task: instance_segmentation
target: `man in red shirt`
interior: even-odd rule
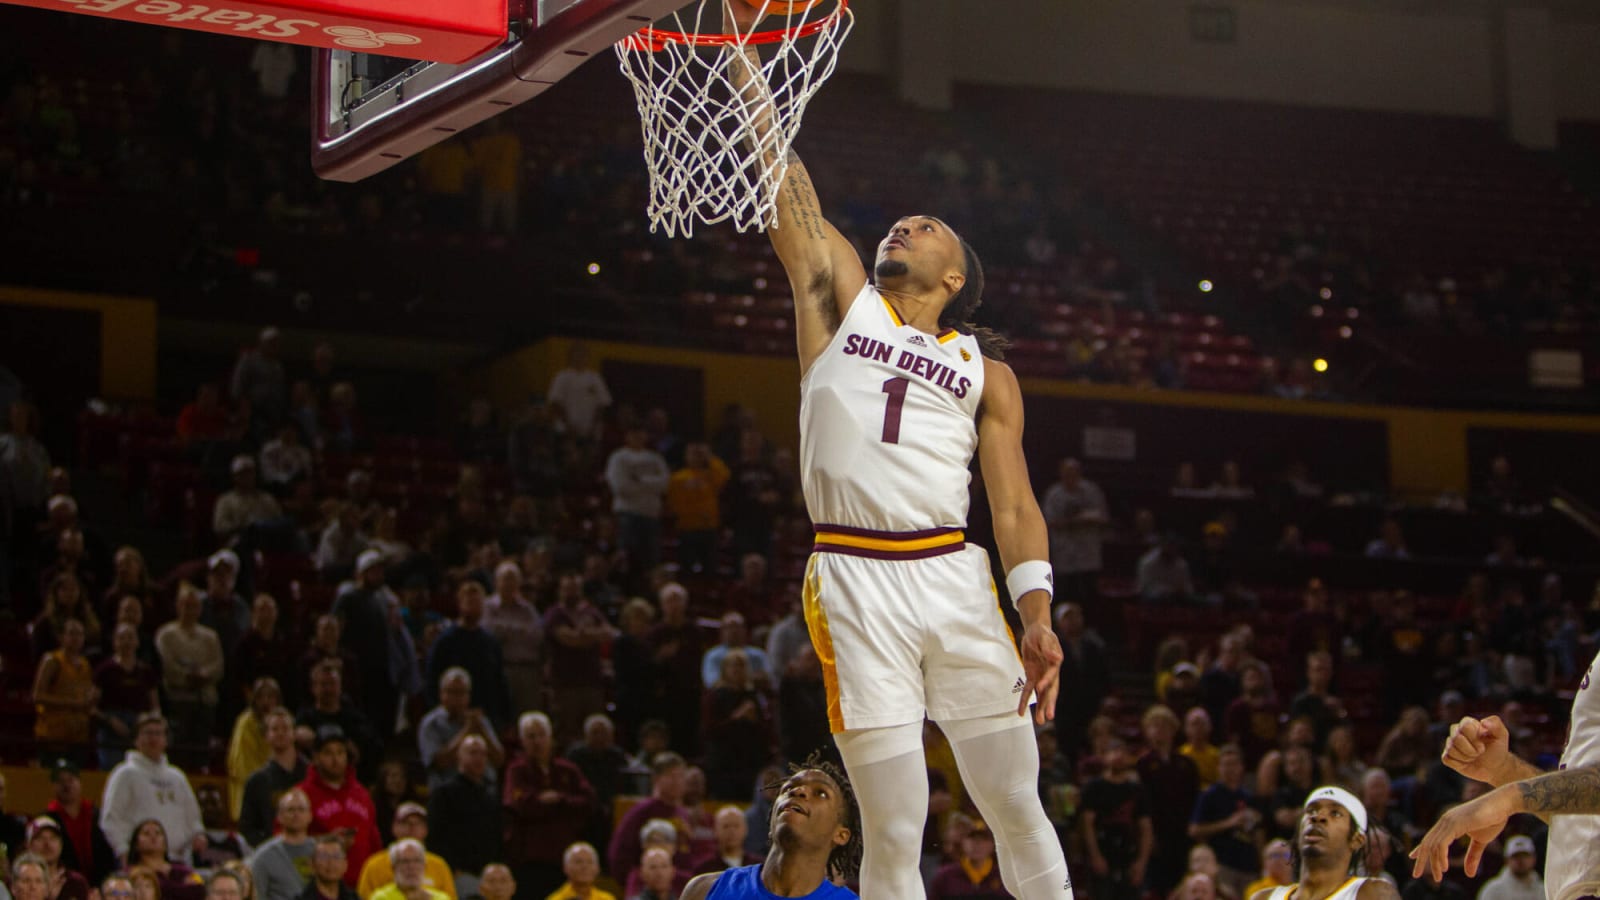
[[[554,756],[552,726],[548,717],[539,711],[522,714],[518,726],[523,752],[507,766],[502,795],[505,857],[515,868],[515,881],[532,896],[541,897],[555,890],[563,881],[563,854],[568,846],[578,841],[595,810],[595,791],[573,763]]]
[[[338,833],[346,846],[348,863],[344,878],[347,885],[354,887],[362,865],[373,853],[382,851],[383,845],[376,823],[377,813],[368,791],[356,781],[349,765],[349,750],[343,730],[335,726],[324,726],[317,731],[313,746],[313,763],[300,787],[310,800],[312,815],[310,834]]]
[[[81,874],[92,884],[97,884],[117,868],[116,855],[99,826],[99,809],[83,798],[78,766],[69,760],[59,759],[51,768],[54,797],[47,806],[46,815],[58,822],[65,839],[60,861],[63,867]]]
[[[652,791],[650,798],[637,804],[624,815],[615,828],[609,847],[609,874],[621,884],[626,884],[628,876],[639,864],[642,854],[641,827],[651,819],[664,819],[673,823],[680,836],[687,837],[689,812],[684,806],[686,761],[674,752],[662,752],[651,761]],[[679,868],[688,869],[693,861],[687,859],[687,842],[680,842],[680,851],[674,862]]]

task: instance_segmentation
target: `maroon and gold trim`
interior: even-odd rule
[[[954,329],[946,329],[939,334],[936,339],[939,344],[944,344],[959,337],[960,333]]]
[[[935,557],[960,550],[965,545],[964,530],[957,528],[940,528],[911,532],[888,532],[832,525],[816,525],[813,552],[830,552],[875,559],[892,560],[908,560]]]

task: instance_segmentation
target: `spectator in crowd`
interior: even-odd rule
[[[486,599],[483,626],[501,647],[511,710],[529,710],[545,706],[543,681],[544,655],[544,629],[542,617],[532,601],[524,594],[522,573],[516,561],[506,560],[495,568],[496,593]]]
[[[1177,717],[1168,707],[1157,705],[1147,709],[1142,718],[1142,729],[1149,749],[1138,758],[1135,768],[1139,781],[1146,789],[1154,842],[1146,874],[1148,883],[1157,891],[1168,892],[1175,886],[1182,875],[1189,843],[1187,828],[1194,803],[1200,792],[1198,771],[1192,759],[1177,752],[1176,741],[1180,725]]]
[[[740,560],[740,578],[724,590],[722,600],[723,610],[740,613],[747,623],[762,626],[768,624],[775,615],[775,586],[769,578],[770,566],[766,557],[757,553],[745,553]]]
[[[282,690],[292,686],[297,678],[289,636],[279,629],[279,611],[277,601],[269,594],[261,593],[256,596],[251,608],[249,630],[245,632],[229,659],[227,680],[232,685],[247,690],[261,678],[271,678]]]
[[[680,856],[684,864],[686,884],[689,864],[711,852],[716,845],[713,814],[707,807],[707,777],[704,768],[692,764],[685,772],[685,785],[683,805],[689,812],[689,816],[681,825],[684,840],[678,845],[683,852]],[[674,823],[675,827],[679,827],[680,823]]]
[[[60,823],[48,816],[38,816],[29,823],[27,837],[27,853],[45,863],[47,882],[51,885],[50,900],[90,900],[90,883],[82,874],[66,866],[61,854],[66,841]]]
[[[325,833],[316,838],[312,867],[312,877],[304,892],[300,895],[299,900],[362,900],[349,883],[349,854],[344,837],[333,833]]]
[[[252,686],[248,706],[236,719],[228,746],[227,767],[229,779],[229,804],[231,819],[238,821],[242,807],[246,780],[271,759],[272,751],[267,742],[267,715],[282,707],[282,693],[277,681],[263,677]]]
[[[481,582],[466,578],[456,588],[457,618],[436,640],[429,654],[426,676],[429,689],[441,684],[440,678],[447,669],[458,666],[470,673],[472,689],[471,705],[481,710],[490,722],[507,722],[511,714],[510,700],[502,651],[494,636],[483,627],[486,593]],[[545,624],[546,633],[550,634],[550,622],[547,617]],[[552,669],[558,664],[552,657]]]
[[[568,739],[580,733],[583,721],[590,715],[605,708],[605,700],[601,669],[601,648],[615,638],[618,632],[582,593],[582,576],[569,570],[561,575],[558,582],[557,601],[545,615],[544,624],[550,668],[550,683],[553,705],[551,716],[558,738]]]
[[[222,656],[231,658],[239,643],[250,629],[250,604],[233,589],[238,582],[238,554],[227,549],[213,553],[206,563],[205,591],[200,592],[200,624],[211,629],[222,643]]]
[[[277,832],[257,845],[248,861],[258,900],[296,900],[312,882],[316,845],[308,830],[312,820],[310,802],[306,794],[297,788],[290,788],[281,794],[276,805]]]
[[[651,762],[651,796],[628,811],[618,823],[610,842],[608,872],[620,883],[626,883],[628,875],[636,868],[642,851],[640,833],[644,824],[654,818],[685,823],[690,815],[683,805],[687,764],[681,756],[669,751],[657,755]]]
[[[32,853],[22,853],[10,867],[11,881],[11,895],[18,900],[46,900],[50,897],[49,888],[49,868],[45,862]]]
[[[634,569],[639,572],[653,566],[658,561],[662,506],[672,474],[665,459],[648,445],[648,433],[641,424],[626,429],[624,445],[613,451],[607,460],[605,477],[612,496],[612,510],[617,520],[621,545]]]
[[[745,846],[748,835],[748,827],[744,811],[735,806],[728,805],[719,809],[714,816],[714,827],[716,843],[715,851],[700,858],[693,866],[693,873],[697,875],[761,863],[761,857],[748,851]],[[668,863],[672,862],[669,854]]]
[[[1055,722],[1060,742],[1067,752],[1076,753],[1082,748],[1088,721],[1096,714],[1110,689],[1111,679],[1109,656],[1105,643],[1098,633],[1087,628],[1082,605],[1067,601],[1057,606],[1054,615],[1055,631],[1061,645],[1063,658],[1060,668],[1061,683],[1073,687],[1058,697]]]
[[[83,627],[86,645],[98,647],[102,638],[99,617],[90,606],[85,591],[86,564],[81,565],[85,571],[78,571],[80,565],[75,563],[68,569],[49,576],[43,591],[44,605],[42,610],[29,626],[31,642],[36,655],[42,657],[59,646],[62,632],[68,621],[76,621]],[[62,542],[81,551],[80,533],[74,530],[63,533]]]
[[[1342,702],[1332,691],[1333,661],[1331,653],[1326,650],[1314,650],[1305,656],[1306,664],[1306,688],[1295,696],[1289,708],[1290,718],[1308,717],[1313,724],[1318,746],[1323,745],[1331,729],[1344,718],[1345,713]]]
[[[1136,571],[1136,590],[1140,597],[1148,601],[1167,602],[1185,600],[1195,595],[1195,589],[1188,562],[1182,556],[1180,539],[1173,533],[1164,536],[1160,544],[1147,552],[1139,559]]]
[[[429,817],[450,825],[441,831],[435,841],[435,849],[454,871],[456,896],[470,897],[478,893],[479,874],[483,867],[502,856],[502,801],[490,774],[490,756],[487,743],[474,734],[463,740],[458,753],[457,773],[429,794]]]
[[[1378,536],[1367,544],[1365,554],[1369,559],[1406,560],[1411,556],[1400,524],[1396,519],[1388,518],[1381,523]]]
[[[616,742],[615,727],[610,718],[602,713],[597,713],[585,719],[583,740],[569,747],[563,756],[579,769],[584,778],[593,788],[596,801],[595,815],[590,830],[599,833],[599,839],[603,842],[609,837],[613,823],[611,814],[615,798],[625,792],[625,770],[631,765],[628,756]]]
[[[399,511],[392,506],[380,507],[373,520],[370,537],[366,541],[367,548],[380,552],[387,571],[393,574],[411,572],[405,577],[407,581],[422,574],[415,571],[410,571],[415,552],[413,547],[399,536]]]
[[[509,867],[500,863],[493,863],[484,867],[480,875],[479,894],[483,900],[512,900],[516,893],[518,886]]]
[[[287,411],[288,387],[283,364],[279,358],[280,346],[280,333],[276,327],[267,327],[260,332],[256,346],[242,352],[232,374],[230,396],[249,401],[254,414],[264,425],[276,424]]]
[[[1388,870],[1398,883],[1409,877],[1412,866],[1406,855],[1419,832],[1405,811],[1394,802],[1393,783],[1383,768],[1371,767],[1363,778],[1361,791],[1358,795],[1366,808],[1369,822],[1385,830],[1394,842],[1397,852],[1390,857]]]
[[[391,845],[386,852],[377,855],[386,857],[390,860],[394,878],[371,894],[369,900],[446,900],[448,895],[426,884],[424,872],[428,855],[420,841],[406,837]]]
[[[953,860],[942,865],[929,880],[927,891],[928,900],[983,900],[987,898],[1007,898],[1011,896],[1004,888],[996,862],[993,834],[982,820],[975,820],[960,838],[958,850]]]
[[[1241,670],[1246,660],[1245,644],[1241,635],[1235,630],[1222,636],[1219,641],[1217,654],[1200,678],[1200,698],[1214,725],[1219,721],[1225,723],[1228,710],[1232,704],[1242,693]]]
[[[371,527],[383,507],[374,494],[374,480],[372,474],[365,469],[356,468],[350,471],[346,476],[343,502],[353,508],[356,514],[356,530],[365,531]]]
[[[1477,895],[1478,900],[1539,900],[1545,896],[1545,885],[1537,870],[1536,848],[1533,840],[1524,834],[1509,838],[1505,845],[1505,862],[1499,873],[1482,886]]]
[[[54,794],[44,814],[56,822],[65,841],[61,850],[62,866],[82,874],[91,884],[99,882],[116,867],[116,854],[98,823],[99,810],[83,796],[79,768],[69,760],[59,759],[49,767]]]
[[[146,712],[136,720],[134,749],[109,774],[103,791],[100,825],[110,845],[119,851],[131,846],[137,825],[154,812],[166,835],[174,837],[179,846],[189,846],[204,828],[199,806],[185,772],[167,762],[168,724],[159,712]]]
[[[247,867],[238,861],[233,861],[215,870],[205,882],[205,900],[255,900],[253,880]]]
[[[1245,766],[1242,750],[1230,743],[1220,749],[1218,760],[1218,781],[1202,793],[1196,803],[1189,829],[1190,839],[1209,844],[1220,864],[1219,885],[1237,897],[1253,878],[1257,863],[1256,837],[1262,818],[1255,805],[1255,798],[1244,786]]]
[[[663,848],[651,847],[644,851],[641,858],[638,873],[641,888],[638,892],[629,894],[629,900],[677,900],[679,895],[674,885],[676,870],[673,865],[671,852]]]
[[[776,674],[788,671],[791,661],[801,652],[802,647],[810,646],[809,630],[804,618],[802,593],[799,586],[791,584],[783,589],[782,610],[783,614],[769,629],[765,650],[769,665]]]
[[[280,496],[286,494],[295,482],[311,477],[313,473],[313,458],[310,450],[302,441],[299,427],[290,421],[285,421],[277,430],[276,437],[263,444],[260,453],[259,474],[267,490]]]
[[[1267,891],[1295,884],[1294,855],[1290,841],[1279,838],[1268,842],[1261,852],[1261,876],[1247,886],[1240,900],[1250,900],[1260,891]]]
[[[85,636],[83,624],[76,619],[68,619],[62,628],[60,647],[44,655],[35,674],[32,697],[36,710],[34,734],[42,752],[78,756],[89,741],[91,720],[97,697],[91,666],[83,655]]]
[[[311,678],[311,702],[295,714],[296,744],[308,753],[313,752],[320,732],[331,726],[344,736],[358,756],[358,765],[376,770],[376,761],[381,755],[382,743],[360,710],[348,703],[341,689],[343,667],[337,660],[327,659],[313,667]]]
[[[380,553],[368,549],[357,558],[356,581],[336,598],[332,611],[341,621],[342,643],[357,659],[361,689],[360,703],[369,723],[383,735],[392,733],[399,696],[409,687],[415,694],[415,684],[406,684],[416,676],[415,650],[406,651],[411,642],[399,619],[397,598],[384,582],[385,570]]]
[[[773,684],[773,675],[768,658],[762,649],[750,645],[745,618],[737,612],[728,612],[722,616],[719,643],[705,651],[701,666],[702,685],[709,690],[721,679],[724,657],[736,650],[744,654],[749,670],[749,675],[755,684],[765,687]]]
[[[709,444],[703,441],[692,441],[685,446],[684,466],[671,474],[666,493],[666,510],[673,522],[678,541],[678,562],[683,571],[696,574],[711,570],[721,526],[721,493],[731,474],[726,464],[712,453]]]
[[[354,654],[343,646],[343,622],[330,612],[317,617],[310,642],[297,664],[296,670],[299,674],[300,689],[296,691],[297,699],[303,701],[309,698],[311,691],[310,679],[317,666],[325,661],[333,662],[340,667],[342,687],[350,697],[360,696],[359,664]]]
[[[101,897],[105,900],[136,900],[136,891],[131,876],[117,871],[102,881],[99,889]]]
[[[179,586],[175,603],[177,618],[158,629],[155,641],[161,664],[164,692],[180,759],[193,767],[203,766],[209,757],[209,746],[215,727],[219,694],[218,687],[224,673],[225,655],[216,631],[200,623],[202,604],[200,592],[187,582]]]
[[[679,749],[694,755],[698,748],[699,713],[703,688],[703,667],[702,638],[699,628],[689,616],[690,597],[687,590],[675,582],[662,587],[657,594],[661,609],[661,621],[651,630],[648,641],[653,650],[653,658],[664,670],[661,713],[671,733],[677,737]]]
[[[1342,651],[1341,626],[1338,617],[1331,611],[1328,591],[1321,578],[1312,578],[1307,581],[1302,594],[1302,608],[1296,612],[1290,620],[1288,630],[1288,653],[1291,658],[1302,659],[1315,652],[1334,654]],[[1331,679],[1332,671],[1330,666],[1329,673]]]
[[[202,784],[196,791],[205,829],[195,843],[191,856],[194,866],[201,870],[217,870],[230,863],[242,863],[248,854],[249,848],[239,833],[232,828],[226,798],[222,790],[216,784]]]
[[[471,675],[464,668],[454,667],[440,675],[439,690],[440,704],[424,716],[417,729],[419,757],[427,771],[430,790],[435,790],[454,776],[458,768],[458,755],[465,742],[474,736],[484,741],[490,758],[496,769],[504,761],[504,752],[496,736],[496,727],[481,709],[470,706],[473,692]]]
[[[200,452],[204,451],[205,445],[226,437],[229,421],[228,411],[223,403],[220,387],[214,383],[202,383],[196,390],[194,399],[182,407],[175,423],[175,432],[180,442]]]
[[[113,558],[112,582],[102,596],[98,611],[102,619],[111,620],[116,618],[117,607],[125,596],[135,596],[147,615],[155,615],[156,587],[150,576],[145,559],[140,550],[132,546],[121,546],[116,552]]]
[[[423,848],[422,859],[421,885],[455,900],[458,895],[453,871],[444,858],[425,849],[430,832],[428,811],[421,803],[409,802],[401,805],[396,811],[392,821],[394,840],[387,845],[387,852],[374,852],[362,866],[357,882],[357,893],[368,900],[395,881],[397,873],[393,858],[393,849],[403,842],[413,841]],[[466,822],[451,822],[450,827],[468,827]]]
[[[1083,478],[1080,463],[1075,458],[1061,460],[1057,481],[1046,489],[1041,506],[1049,531],[1050,553],[1057,584],[1057,599],[1081,604],[1092,603],[1097,597],[1097,581],[1102,565],[1102,545],[1104,533],[1109,524],[1108,506],[1103,492],[1096,484]]]
[[[705,694],[702,732],[704,739],[706,765],[714,773],[710,786],[712,797],[721,800],[741,799],[752,780],[772,755],[773,737],[770,705],[765,695],[757,688],[748,658],[743,650],[735,649],[721,656],[720,675]]]
[[[314,559],[317,568],[326,580],[338,580],[354,573],[359,580],[362,574],[354,572],[357,560],[368,547],[371,541],[362,526],[358,509],[354,504],[346,502],[338,505],[336,514],[333,519],[321,533]],[[381,552],[377,558],[382,561]]]
[[[730,480],[724,499],[724,522],[732,531],[732,550],[737,554],[756,553],[766,556],[770,550],[772,533],[777,514],[783,506],[784,488],[780,474],[768,460],[765,438],[751,426],[740,432],[737,461],[730,467]]]
[[[253,457],[239,454],[231,461],[232,489],[219,496],[213,508],[212,530],[219,539],[226,542],[235,539],[249,526],[269,524],[282,519],[282,509],[276,498],[257,486],[257,465]]]
[[[650,633],[654,625],[655,608],[644,598],[632,598],[620,611],[618,620],[619,632],[611,648],[614,676],[614,706],[618,723],[623,728],[626,740],[631,740],[644,718],[663,707],[667,674],[665,667],[657,658],[659,651],[650,644]],[[671,582],[661,586],[660,591],[684,591],[681,585]]]
[[[312,765],[300,787],[311,800],[313,819],[310,831],[315,834],[338,832],[349,847],[349,861],[361,865],[382,847],[375,820],[376,810],[366,789],[356,781],[349,764],[349,748],[346,735],[336,726],[322,726],[317,732],[313,746]],[[354,868],[344,873],[345,882],[354,887],[360,869]]]
[[[584,842],[578,842],[567,847],[562,856],[563,873],[567,879],[555,890],[545,900],[617,900],[615,895],[594,885],[600,874],[600,869],[598,853],[592,845]]]
[[[100,768],[108,770],[114,766],[131,745],[135,722],[141,713],[158,711],[159,707],[158,678],[153,668],[139,657],[140,636],[135,625],[119,624],[114,631],[112,655],[97,666],[94,673],[94,682],[99,696],[95,714],[98,725],[96,732]]]
[[[504,846],[518,883],[534,897],[555,889],[561,879],[563,852],[583,831],[595,807],[595,792],[575,764],[555,756],[551,721],[541,712],[524,713],[517,724],[522,752],[507,768],[502,795],[504,811]]]
[[[412,782],[411,766],[402,760],[388,759],[379,766],[372,793],[378,816],[378,827],[385,846],[394,842],[396,838],[393,827],[397,811],[406,803],[423,803],[426,799],[421,786]]]
[[[688,835],[682,823],[659,819],[651,819],[641,827],[639,836],[641,856],[653,849],[658,849],[681,861],[685,856],[684,847],[688,842]],[[638,894],[643,888],[640,871],[636,863],[624,882],[623,895],[630,897]],[[688,883],[690,876],[686,870],[675,867],[674,883],[679,889]]]
[[[1195,763],[1201,789],[1209,788],[1218,779],[1218,762],[1220,750],[1212,741],[1212,724],[1210,716],[1203,707],[1195,706],[1185,714],[1184,723],[1185,742],[1179,749],[1179,753]]]
[[[1354,794],[1358,794],[1367,768],[1366,763],[1358,756],[1353,729],[1348,723],[1341,723],[1331,730],[1324,745],[1325,752],[1319,761],[1320,782],[1340,787]]]
[[[790,661],[781,678],[777,698],[777,715],[774,724],[779,728],[779,756],[794,763],[803,760],[818,752],[831,756],[834,745],[830,737],[825,678],[821,662],[808,641]]]
[[[204,883],[200,875],[191,867],[175,858],[168,833],[158,819],[150,818],[139,822],[127,847],[125,857],[127,869],[144,868],[155,874],[162,900],[199,900],[205,893]]]
[[[1268,831],[1276,837],[1287,840],[1293,840],[1308,796],[1316,786],[1316,771],[1310,749],[1304,746],[1294,745],[1283,751],[1282,778],[1270,799]]]
[[[1410,778],[1420,774],[1423,768],[1439,751],[1428,736],[1430,723],[1426,709],[1419,707],[1410,707],[1403,712],[1399,720],[1385,735],[1379,746],[1375,761],[1377,765],[1396,778]]]
[[[567,434],[587,443],[596,436],[601,412],[612,404],[612,397],[604,379],[599,372],[591,368],[589,350],[585,343],[574,341],[569,345],[567,365],[554,376],[547,392],[547,399]]]
[[[1258,660],[1250,660],[1243,664],[1240,671],[1241,694],[1229,704],[1224,720],[1227,739],[1236,744],[1245,752],[1247,765],[1255,765],[1263,756],[1277,745],[1281,709],[1272,688],[1270,668]]]
[[[1153,850],[1155,837],[1151,817],[1149,792],[1137,779],[1134,761],[1120,737],[1112,737],[1106,743],[1101,774],[1084,784],[1080,814],[1081,833],[1089,862],[1094,896],[1108,900],[1133,900],[1138,897]]]

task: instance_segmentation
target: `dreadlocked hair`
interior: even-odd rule
[[[964,258],[965,280],[961,290],[954,295],[941,313],[939,320],[939,325],[975,337],[984,356],[1001,361],[1012,344],[1005,336],[989,328],[975,325],[971,321],[974,313],[981,304],[985,285],[985,279],[982,265],[975,251],[965,239],[958,237]]]
[[[834,847],[830,852],[827,865],[829,876],[837,880],[852,881],[858,877],[863,854],[863,839],[861,827],[859,806],[854,790],[846,773],[819,750],[815,750],[800,764],[789,763],[789,775],[812,769],[823,772],[837,784],[842,792],[843,810],[843,825],[851,832],[846,844]],[[774,790],[780,786],[782,782],[766,786]]]

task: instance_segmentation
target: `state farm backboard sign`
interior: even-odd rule
[[[194,3],[177,0],[0,0],[4,3],[259,39],[449,63],[464,62],[501,44],[507,35],[507,0],[401,0],[346,2],[295,0]]]

